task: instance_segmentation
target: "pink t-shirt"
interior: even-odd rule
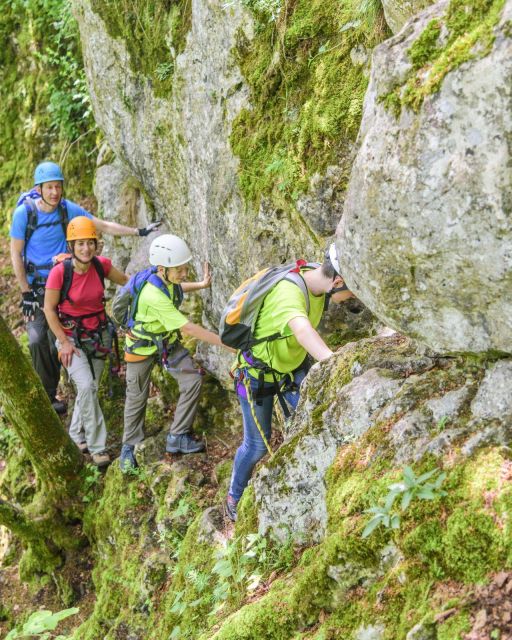
[[[103,299],[104,293],[100,278],[92,262],[86,273],[80,274],[74,271],[71,285],[68,296],[71,300],[66,300],[58,306],[59,312],[71,316],[79,316],[104,311]],[[60,263],[51,270],[46,283],[46,288],[60,291],[63,285],[64,271],[64,264]],[[89,330],[96,330],[105,313],[82,320],[82,326]],[[102,256],[98,256],[106,278],[112,267],[111,260]],[[63,326],[67,335],[72,334],[72,330],[67,328],[64,319]]]

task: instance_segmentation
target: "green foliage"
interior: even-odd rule
[[[0,38],[3,44],[0,54],[0,65],[2,69],[2,82],[0,86],[0,115],[3,125],[3,132],[0,144],[0,204],[10,210],[21,190],[30,189],[34,165],[45,159],[53,159],[62,163],[66,176],[66,192],[76,198],[91,194],[94,159],[90,155],[96,144],[96,137],[82,63],[77,23],[71,15],[71,0],[13,0],[3,4],[0,19]]]
[[[107,3],[102,0],[92,0],[91,6],[105,22],[109,34],[115,38],[122,37],[130,54],[131,67],[134,73],[141,73],[152,81],[152,85],[156,95],[164,97],[169,95],[171,91],[176,58],[184,49],[187,35],[191,26],[192,0],[112,0]]]
[[[19,439],[13,429],[1,420],[0,421],[0,457],[6,459],[13,445],[17,442],[19,443]]]
[[[94,499],[95,491],[99,484],[102,476],[101,472],[97,466],[89,463],[84,468],[83,473],[84,477],[83,486],[83,496],[82,498],[83,502],[90,502]]]
[[[362,65],[352,63],[350,53],[357,44],[369,50],[387,35],[380,2],[344,4],[299,0],[278,14],[278,4],[262,2],[248,2],[257,19],[256,36],[250,42],[240,31],[235,53],[251,92],[251,109],[243,109],[233,124],[231,142],[233,150],[240,158],[239,182],[246,199],[255,202],[263,195],[271,196],[275,202],[293,204],[301,192],[307,190],[311,176],[334,161],[349,170],[349,150],[358,132],[362,111],[362,104],[368,81]]]
[[[384,502],[384,506],[373,506],[365,512],[373,515],[361,534],[363,538],[368,537],[378,526],[382,525],[387,528],[398,529],[400,525],[400,515],[391,511],[397,497],[401,496],[400,511],[405,512],[413,499],[417,498],[423,500],[433,500],[448,494],[440,488],[446,477],[446,473],[440,473],[434,482],[428,482],[439,470],[435,469],[417,476],[410,466],[405,466],[403,473],[403,481],[389,486],[389,491]]]
[[[57,628],[59,622],[64,619],[79,612],[79,608],[74,607],[54,613],[48,610],[41,610],[34,612],[20,630],[14,629],[7,634],[5,640],[14,640],[19,638],[36,637],[42,640],[48,640],[55,637],[55,640],[67,640],[64,636],[60,635],[56,637],[48,632],[53,631]]]

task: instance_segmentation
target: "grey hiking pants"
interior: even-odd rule
[[[123,444],[135,445],[144,439],[144,423],[147,400],[149,392],[151,372],[159,356],[155,355],[138,362],[128,362],[126,372],[126,398],[124,416],[124,425]],[[170,357],[169,363],[172,367],[173,360],[178,360],[176,367],[166,371],[177,381],[179,388],[179,397],[169,435],[180,435],[190,432],[197,412],[198,403],[202,382],[202,375],[195,367],[193,361],[188,352],[182,345],[178,345]]]
[[[105,360],[92,358],[91,362],[94,370],[94,377],[87,357],[83,350],[79,348],[80,356],[73,355],[72,361],[67,371],[76,389],[76,398],[72,417],[69,429],[70,436],[77,444],[85,441],[91,454],[99,453],[105,450],[107,433],[105,420],[99,402],[98,393],[99,381],[105,365]]]
[[[55,346],[55,338],[51,332],[47,323],[45,315],[41,309],[37,309],[35,313],[35,320],[27,322],[26,327],[28,335],[30,353],[34,368],[40,379],[50,399],[54,400],[56,394],[60,376],[60,367],[58,359],[57,350]]]

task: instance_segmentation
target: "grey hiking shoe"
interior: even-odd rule
[[[182,453],[186,454],[191,453],[197,453],[203,451],[205,447],[203,442],[194,438],[191,434],[187,433],[186,434],[176,435],[169,434],[167,438],[166,447],[166,451],[169,453]]]
[[[98,453],[92,454],[92,460],[93,464],[94,464],[100,468],[108,466],[111,462],[110,455],[105,451],[103,451]]]
[[[237,504],[238,504],[232,496],[228,495],[226,499],[225,508],[226,513],[228,517],[231,521],[235,522],[237,518]]]

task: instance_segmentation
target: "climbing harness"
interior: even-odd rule
[[[105,360],[108,356],[109,362],[109,397],[112,392],[112,378],[120,372],[120,360],[118,336],[113,322],[106,314],[104,310],[98,312],[76,316],[65,314],[59,311],[59,320],[64,328],[72,332],[71,336],[76,346],[82,350],[86,356],[90,367],[93,379],[95,379],[95,374],[92,359],[98,359]],[[100,318],[100,322],[97,328],[93,330],[85,328],[82,321],[94,317]],[[108,336],[105,342],[104,335]]]
[[[249,381],[248,376],[243,376],[243,383],[246,389],[247,397],[252,417],[254,421],[267,450],[272,458],[275,456],[268,441],[266,437],[262,427],[257,417],[255,412],[253,399]]]

